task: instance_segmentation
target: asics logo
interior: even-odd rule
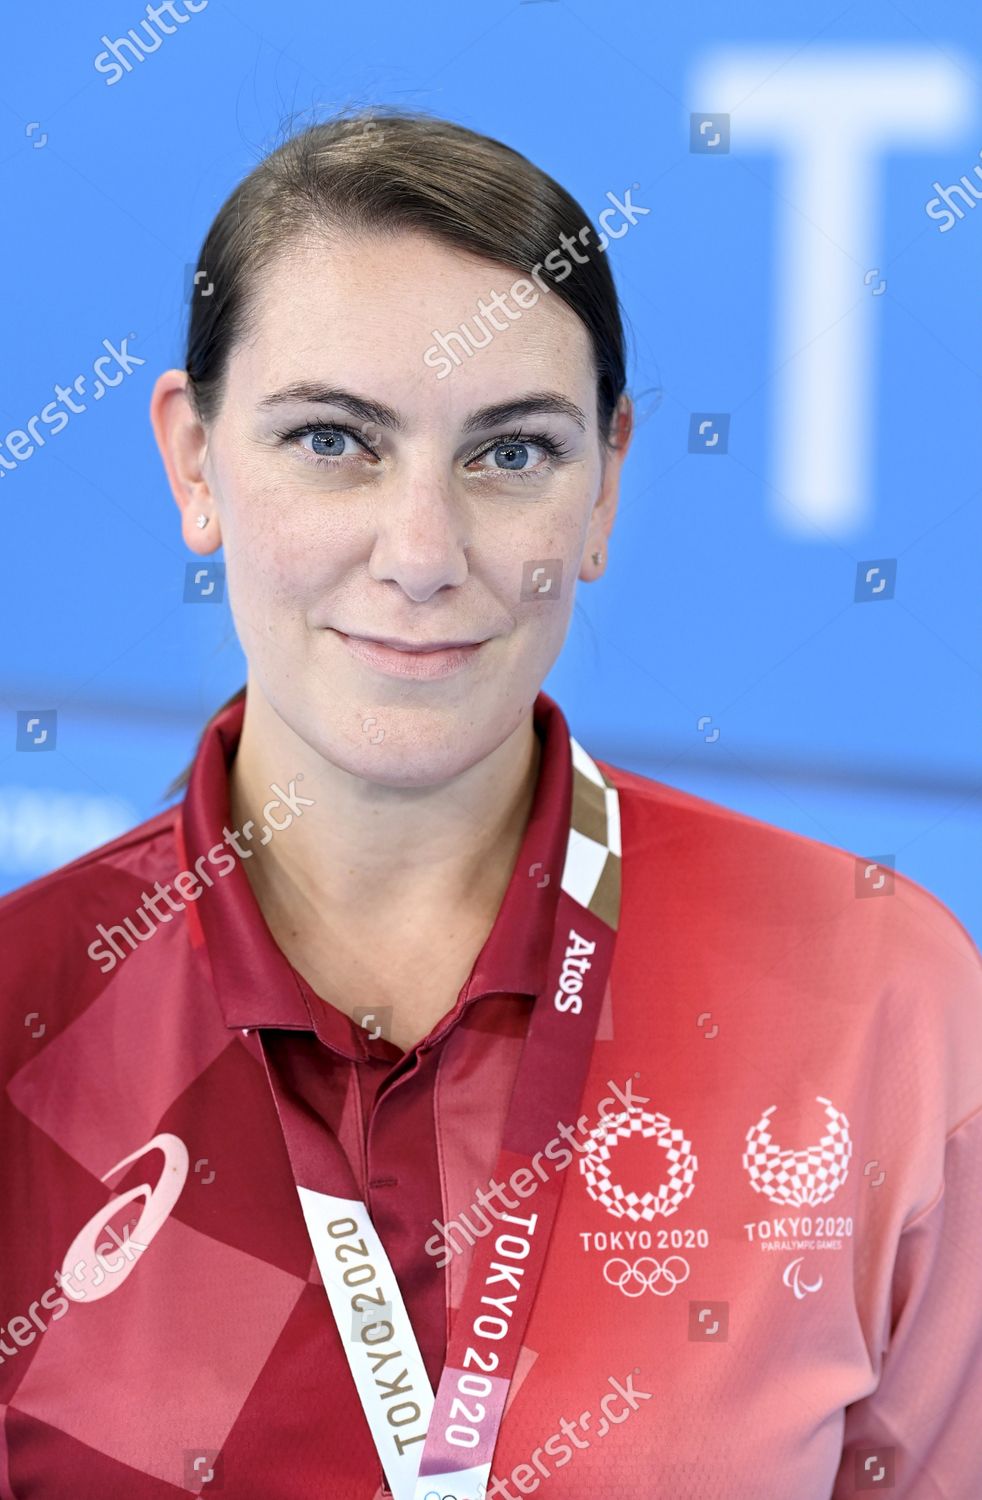
[[[101,1179],[104,1183],[151,1151],[159,1150],[164,1158],[163,1168],[153,1188],[145,1182],[110,1200],[80,1230],[65,1255],[59,1282],[74,1300],[94,1301],[109,1295],[123,1284],[135,1265],[139,1254],[146,1249],[171,1213],[182,1191],[188,1174],[189,1154],[185,1144],[175,1134],[161,1133],[114,1165]],[[132,1231],[121,1238],[108,1226],[121,1210],[141,1197],[145,1201]]]

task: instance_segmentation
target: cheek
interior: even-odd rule
[[[567,496],[562,506],[550,506],[548,514],[543,513],[538,525],[528,527],[521,538],[520,557],[515,559],[520,577],[519,607],[524,611],[540,612],[548,604],[550,615],[566,616],[571,609],[589,515],[589,507],[580,494]]]
[[[253,476],[231,475],[222,510],[222,536],[231,601],[236,610],[257,615],[259,608],[279,616],[298,613],[331,583],[336,574],[340,552],[337,535],[329,534],[324,511],[312,506],[288,484],[258,484]]]

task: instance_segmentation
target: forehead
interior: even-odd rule
[[[589,333],[579,317],[553,290],[544,292],[523,272],[491,260],[486,261],[420,233],[344,236],[311,235],[293,243],[263,272],[254,296],[253,332],[233,351],[228,368],[228,396],[249,402],[300,379],[319,378],[391,404],[425,422],[427,416],[461,417],[474,406],[544,384],[569,396],[594,420],[596,376]],[[423,363],[425,351],[454,330],[458,336],[451,344],[462,362],[440,380],[437,365]],[[534,306],[522,309],[510,290],[522,278],[540,293]],[[461,323],[470,330],[483,347],[466,354],[459,337]],[[495,292],[502,294],[511,315],[490,303]],[[480,314],[480,300],[491,315]]]

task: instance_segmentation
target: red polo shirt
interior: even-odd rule
[[[825,1500],[883,1487],[904,1500],[978,1500],[982,1485],[982,971],[977,951],[953,915],[922,888],[836,850],[599,762],[620,793],[624,892],[614,961],[578,1121],[559,1122],[549,1161],[564,1175],[560,1208],[497,1446],[490,1495],[732,1497]],[[4,957],[0,1355],[0,1499],[223,1492],[248,1500],[319,1494],[350,1500],[379,1497],[381,1472],[311,1250],[253,1028],[272,1034],[276,1072],[343,1148],[397,1276],[434,1387],[475,1241],[492,1221],[487,1192],[530,1010],[543,982],[568,826],[571,779],[569,731],[557,704],[540,693],[534,719],[544,748],[532,814],[497,920],[452,1010],[405,1056],[312,991],[276,948],[253,898],[242,860],[229,853],[227,773],[242,724],[239,702],[206,731],[184,804],[0,902]],[[533,1209],[534,1183],[500,1187]]]

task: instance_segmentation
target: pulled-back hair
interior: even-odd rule
[[[448,120],[382,106],[342,114],[302,129],[265,157],[238,185],[219,210],[200,249],[191,299],[185,363],[198,416],[207,424],[220,408],[226,367],[233,348],[250,333],[263,272],[292,244],[320,228],[330,233],[424,232],[455,248],[530,274],[534,267],[583,322],[590,337],[597,372],[598,428],[605,443],[616,404],[626,384],[624,336],[616,290],[606,255],[578,236],[589,222],[577,201],[547,174],[509,146]],[[562,255],[562,234],[579,241],[582,262]],[[550,254],[564,269],[553,272],[545,263]]]

